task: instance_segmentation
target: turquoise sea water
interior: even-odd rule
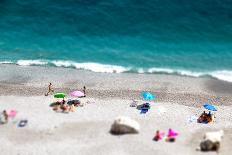
[[[216,78],[232,82],[232,1],[228,0],[148,0],[69,0],[62,1],[55,0],[0,0],[0,63],[16,63],[20,65],[48,65],[70,67],[74,67],[80,69],[86,69],[99,72],[126,72],[155,73],[159,72],[192,76],[200,76],[209,75]]]

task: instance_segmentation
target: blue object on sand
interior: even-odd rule
[[[148,92],[146,92],[142,94],[144,100],[151,101],[155,99],[156,97],[152,94]]]
[[[147,108],[142,108],[140,114],[145,114],[149,111],[148,110]]]
[[[217,111],[217,109],[215,108],[216,107],[210,104],[206,103],[205,105],[204,103],[204,108],[211,111]]]

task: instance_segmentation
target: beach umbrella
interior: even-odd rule
[[[12,111],[8,112],[8,117],[13,118],[15,118],[16,114],[17,116],[17,111],[15,110],[10,110]]]
[[[207,103],[203,105],[205,109],[209,110],[210,111],[217,111],[217,109],[215,108],[216,107],[210,104]]]
[[[70,95],[73,97],[83,97],[84,95],[84,93],[80,91],[73,91],[73,93],[72,91]]]
[[[152,94],[148,92],[144,92],[142,95],[144,100],[150,101],[155,99],[155,96]]]
[[[56,98],[64,98],[66,95],[67,94],[61,93],[57,93],[53,96]]]

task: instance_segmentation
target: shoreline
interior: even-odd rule
[[[209,71],[203,70],[199,71],[186,69],[176,68],[177,69],[165,67],[156,67],[144,68],[128,66],[124,66],[109,64],[105,64],[94,62],[86,62],[78,63],[73,61],[63,60],[49,60],[37,59],[35,60],[28,60],[6,61],[0,61],[0,65],[10,65],[27,66],[48,67],[52,67],[67,68],[79,70],[89,71],[97,73],[127,73],[132,74],[130,73],[141,74],[150,74],[167,75],[182,76],[186,77],[205,78],[210,78],[232,83],[232,70],[228,69],[214,70]]]
[[[47,86],[49,82],[53,83],[56,92],[63,92],[67,93],[77,89],[81,90],[84,85],[87,87],[87,92],[88,96],[98,98],[112,98],[133,99],[140,100],[140,94],[144,91],[149,91],[157,95],[157,102],[174,102],[180,104],[191,106],[199,106],[209,101],[207,99],[214,99],[219,101],[214,105],[232,105],[232,95],[229,93],[232,92],[232,83],[222,81],[205,77],[198,78],[174,75],[154,74],[117,73],[99,73],[88,71],[69,68],[34,66],[21,66],[10,64],[0,65],[1,74],[0,72],[0,94],[8,96],[12,95],[25,96],[42,96],[47,90]]]

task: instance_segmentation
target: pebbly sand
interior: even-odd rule
[[[198,148],[204,132],[224,129],[225,133],[219,154],[230,155],[230,146],[232,143],[232,94],[232,84],[216,80],[217,79],[181,77],[170,75],[149,75],[125,73],[121,74],[96,73],[66,68],[39,67],[8,65],[0,65],[0,110],[9,110],[14,109],[18,111],[16,118],[5,125],[0,125],[0,144],[1,154],[24,155],[68,154],[100,154],[98,155],[118,154],[122,155],[127,154],[143,154],[174,155],[216,154],[215,152],[203,153],[196,150]],[[55,99],[51,96],[44,96],[49,82],[52,82],[57,92],[62,91],[67,93],[73,90],[80,89],[85,85],[87,88],[87,97],[80,100],[85,106],[77,108],[75,112],[67,114],[54,112],[49,106]],[[141,129],[139,134],[132,135],[114,136],[109,133],[110,128],[113,121],[116,116],[128,116],[139,122]],[[188,123],[189,116],[199,116],[203,110],[202,104],[208,101],[209,98],[214,99],[213,103],[219,108],[216,114],[216,122],[209,124]],[[143,115],[135,108],[130,107],[131,99],[135,99],[142,103],[140,95],[142,91],[150,91],[157,94],[158,99],[151,106],[149,112]],[[180,134],[175,143],[168,143],[164,141],[156,142],[152,141],[156,130],[166,131],[170,128],[177,130]],[[28,125],[23,128],[18,128],[16,123],[21,119],[28,119]],[[88,101],[92,102],[89,104],[85,103]]]

